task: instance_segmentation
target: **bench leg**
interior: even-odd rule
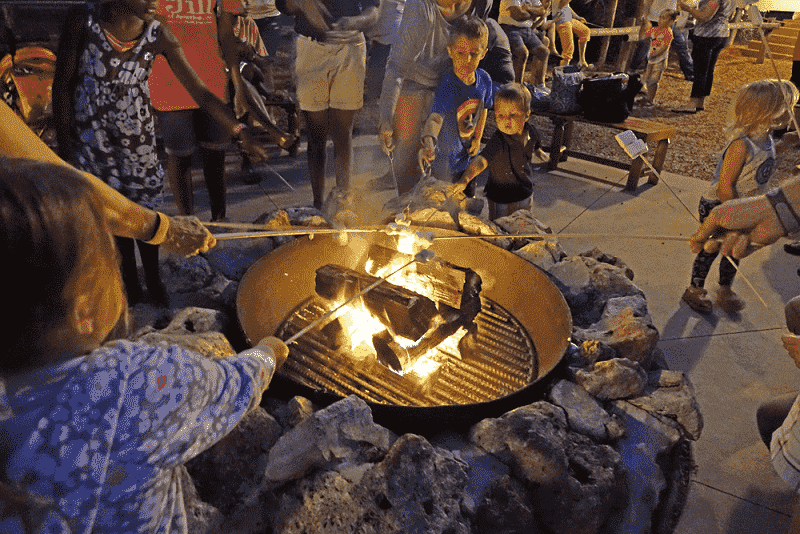
[[[635,191],[638,186],[639,179],[640,179],[644,162],[641,157],[636,157],[632,162],[629,170],[627,183],[624,189],[630,191]]]
[[[658,142],[655,152],[653,163],[654,169],[660,174],[663,168],[669,143],[669,139],[663,139]],[[654,185],[658,183],[659,177],[652,172],[647,182]]]
[[[556,169],[559,162],[561,161],[562,151],[564,147],[565,127],[565,121],[556,119],[553,119],[553,129],[552,140],[550,150],[550,156],[547,169],[552,170]]]

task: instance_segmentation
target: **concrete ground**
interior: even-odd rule
[[[634,270],[636,283],[647,296],[651,316],[661,335],[659,348],[670,368],[686,372],[693,382],[705,422],[703,434],[693,448],[696,462],[688,503],[676,531],[680,534],[717,534],[774,534],[787,532],[795,496],[772,470],[767,450],[760,439],[755,424],[755,411],[761,402],[800,389],[800,372],[781,346],[780,335],[784,332],[783,303],[800,292],[799,259],[784,253],[779,243],[744,260],[734,288],[748,305],[741,313],[729,314],[717,309],[709,316],[698,315],[679,300],[688,283],[693,256],[686,242],[658,239],[629,239],[631,235],[687,237],[695,230],[697,202],[708,182],[665,173],[659,185],[642,185],[633,193],[623,191],[625,171],[570,159],[557,171],[540,175],[534,187],[533,215],[560,234],[603,234],[592,238],[565,237],[560,242],[570,255],[596,247],[620,258]],[[293,191],[274,175],[248,186],[232,171],[228,191],[228,216],[232,221],[249,222],[262,213],[280,208],[310,205],[312,200],[303,147],[296,159],[276,155],[269,165],[289,182]],[[389,161],[374,144],[374,135],[355,139],[353,185],[357,187],[389,170]],[[198,176],[194,188],[198,216],[207,221],[209,216],[206,190]],[[712,296],[716,288],[717,268],[712,269],[707,286]],[[393,196],[391,191],[374,195],[378,206]],[[327,191],[334,185],[330,148]],[[168,195],[165,212],[176,214],[175,204]]]

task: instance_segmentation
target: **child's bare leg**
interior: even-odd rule
[[[533,73],[532,73],[534,85],[544,85],[549,55],[549,51],[546,45],[538,46],[532,51],[533,59]]]
[[[547,34],[549,41],[549,50],[551,54],[556,55],[560,55],[556,46],[556,30],[555,25],[551,25],[547,30]]]
[[[203,163],[203,169],[204,177],[209,196],[211,212],[211,221],[217,221],[223,219],[226,215],[226,196],[225,173],[225,151],[223,150],[201,147],[200,151]]]
[[[646,90],[647,96],[650,102],[653,103],[656,95],[657,94],[658,84],[656,83],[651,83],[653,84],[648,84]]]
[[[191,155],[187,156],[168,155],[166,169],[170,186],[178,208],[181,215],[189,215],[193,214],[193,191],[191,175]]]
[[[328,132],[327,132],[329,120],[329,110],[321,111],[304,111],[306,122],[308,139],[307,158],[312,189],[314,207],[321,209],[324,198],[325,173],[326,159],[326,144]]]
[[[579,60],[578,65],[582,67],[588,66],[588,63],[586,61],[586,50],[588,41],[583,41],[579,40],[578,45]]]
[[[329,111],[329,120],[328,127],[334,146],[335,168],[337,187],[348,190],[350,182],[352,161],[352,133],[355,110],[343,110],[330,108]]]
[[[515,77],[515,81],[521,84],[524,80],[524,75],[528,57],[528,52],[527,47],[523,45],[524,46],[516,47],[512,51],[512,61]]]

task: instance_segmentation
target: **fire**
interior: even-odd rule
[[[372,337],[386,329],[385,325],[357,299],[341,310],[337,317],[344,331],[348,332],[350,340],[350,351],[353,358],[359,361],[376,358]],[[443,364],[442,352],[460,357],[458,344],[467,331],[461,327],[457,332],[419,358],[410,368],[398,374],[407,376],[421,385],[437,373]],[[373,276],[385,277],[406,263],[409,258],[429,246],[430,242],[416,234],[407,230],[394,233],[398,236],[397,243],[398,256],[380,268],[376,268],[371,258],[366,261],[365,271]],[[393,284],[398,285],[422,295],[431,295],[433,288],[416,274],[416,264],[412,264],[394,275],[388,280]],[[417,341],[395,335],[395,340],[402,348],[412,348]]]

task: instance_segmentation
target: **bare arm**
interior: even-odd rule
[[[154,237],[159,219],[158,214],[127,199],[96,177],[88,173],[81,173],[96,189],[111,231],[114,235],[148,241]],[[68,165],[52,151],[5,103],[0,103],[0,155],[8,157],[25,158],[62,165]],[[176,252],[187,255],[205,251],[216,244],[216,239],[204,228],[195,228],[190,231],[187,227],[199,225],[191,223],[197,218],[187,218],[171,218],[166,240],[162,245]]]
[[[732,142],[725,153],[720,171],[719,181],[717,186],[718,190],[718,198],[723,202],[729,201],[737,197],[735,186],[745,162],[747,155],[747,151],[745,141],[741,138]]]
[[[682,1],[679,1],[679,8],[684,11],[686,11],[695,18],[698,22],[706,22],[710,20],[719,9],[721,4],[719,0],[714,0],[705,5],[703,9],[700,9],[692,7]]]

